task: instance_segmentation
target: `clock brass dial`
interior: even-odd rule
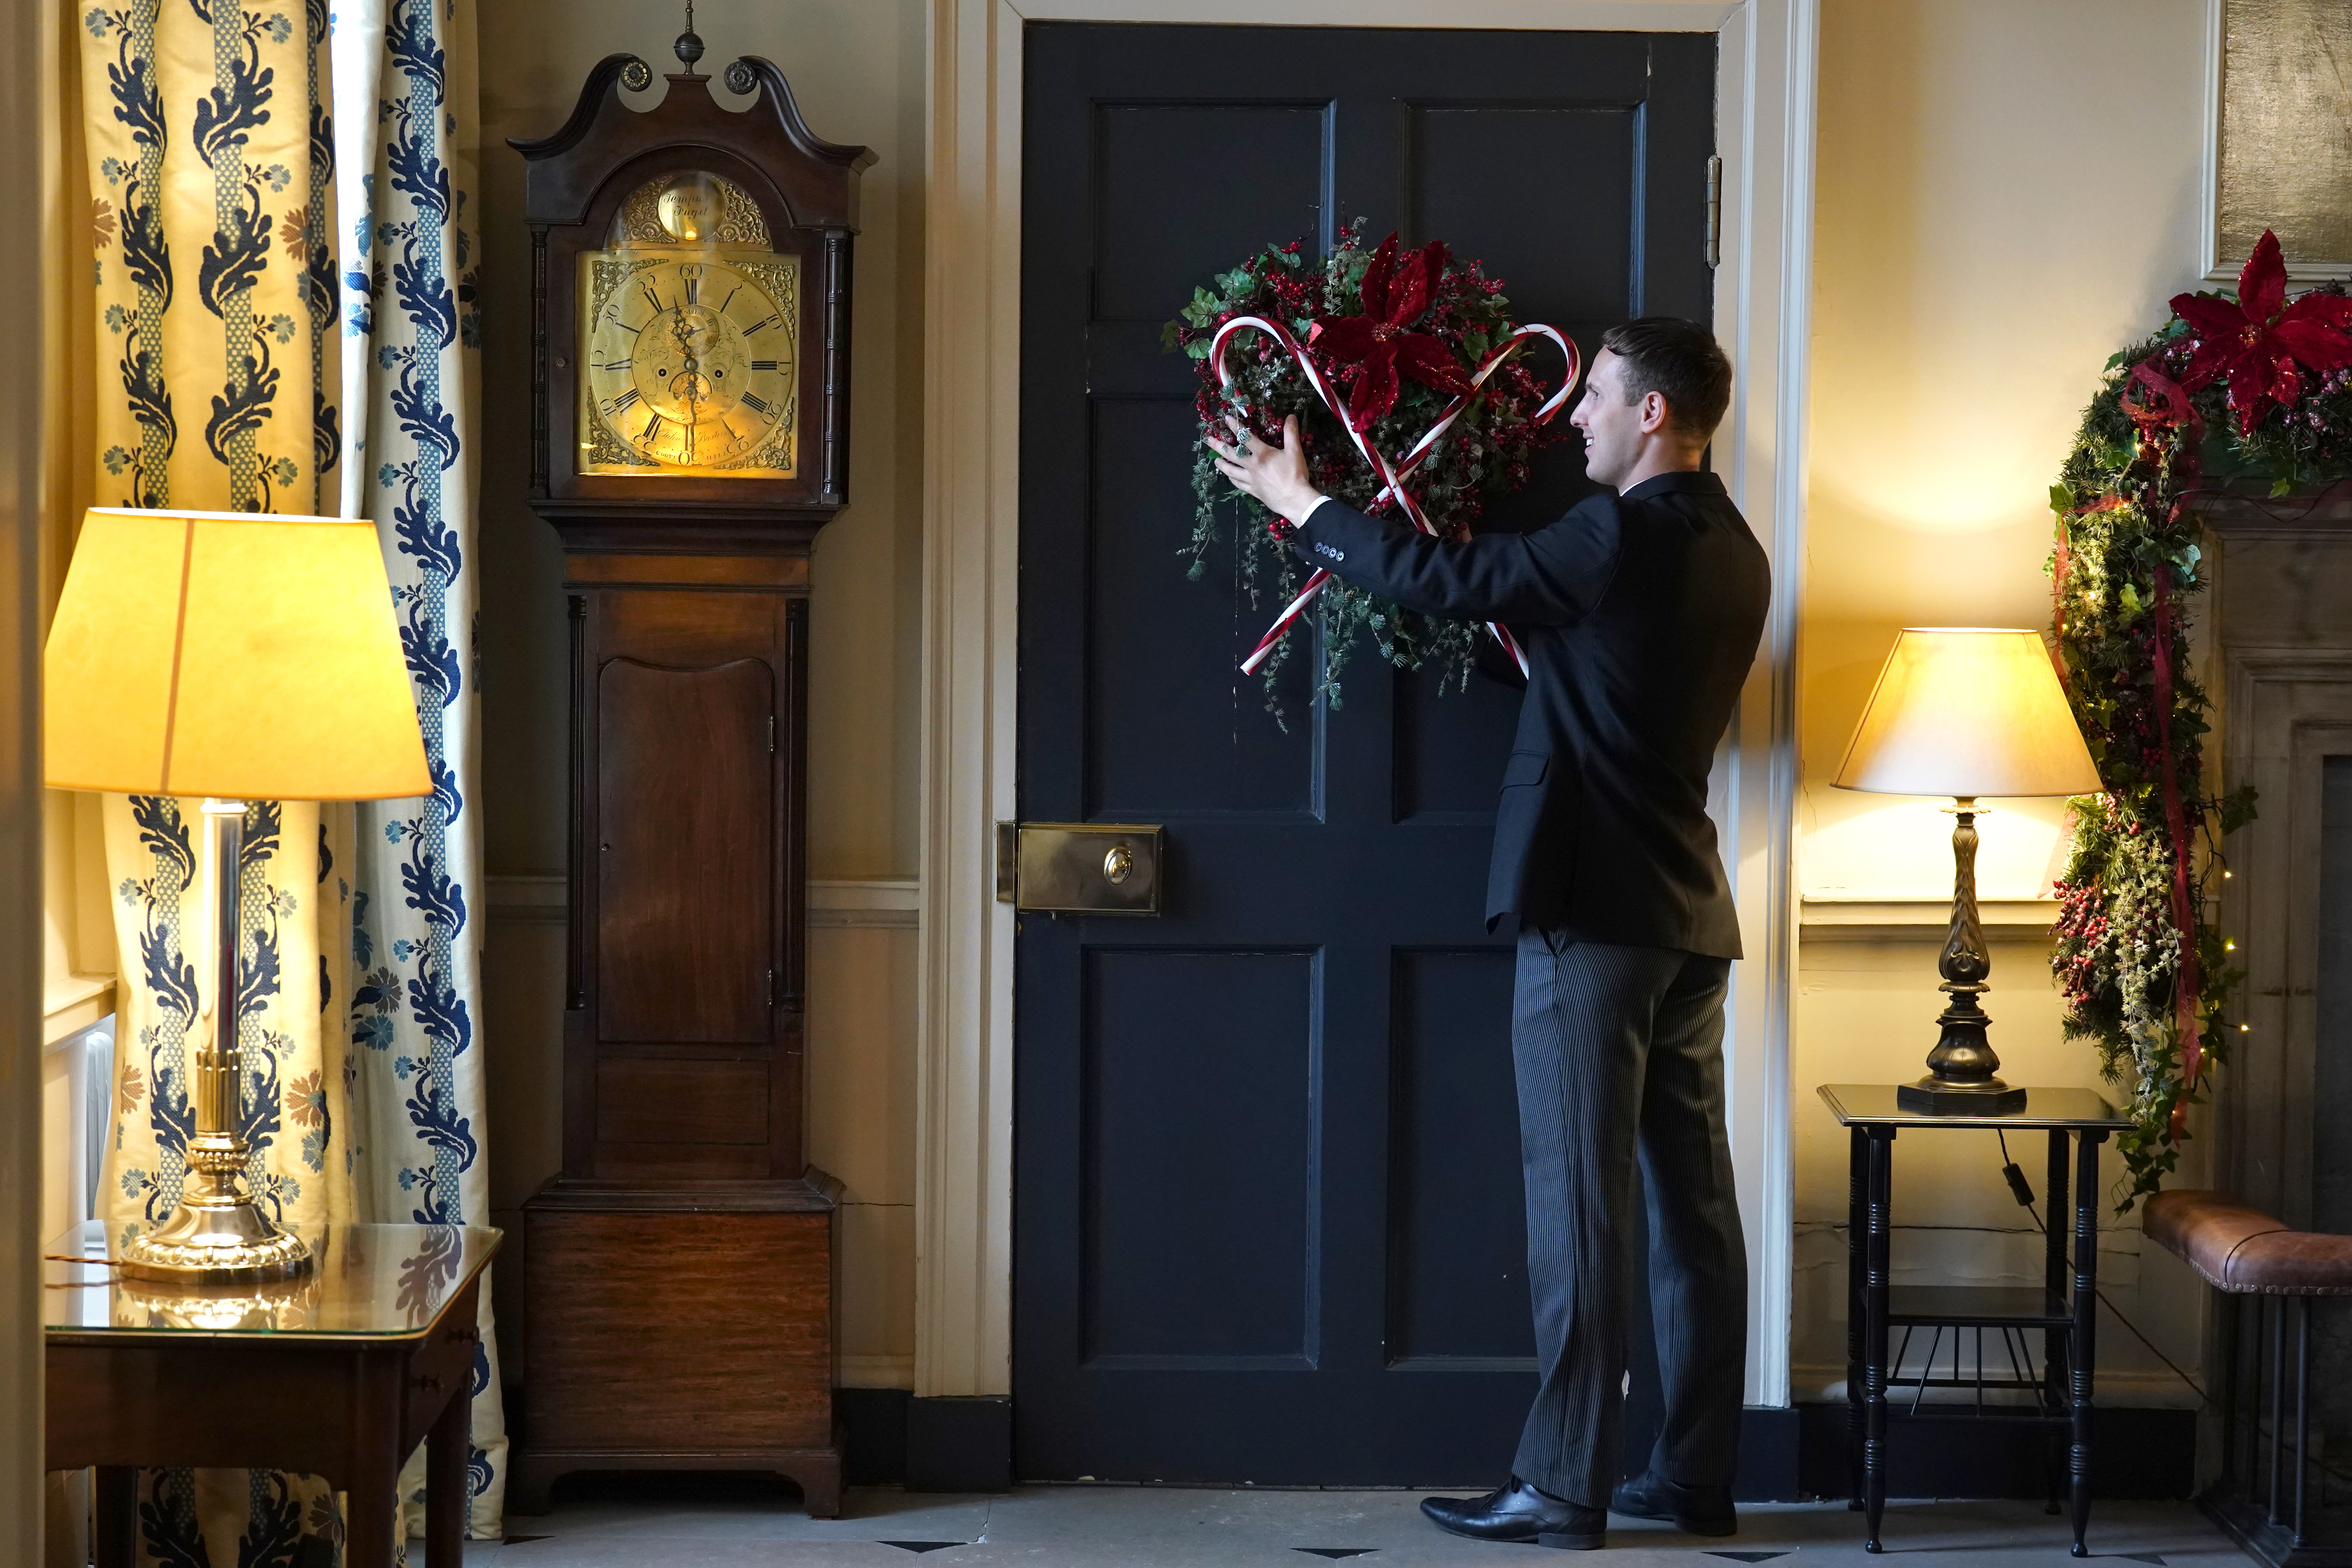
[[[583,258],[579,473],[658,476],[724,475],[730,478],[790,478],[796,472],[798,261],[791,256],[635,248],[586,253]]]

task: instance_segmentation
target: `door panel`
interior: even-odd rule
[[[1271,587],[1249,604],[1230,535],[1190,583],[1180,554],[1192,529],[1192,362],[1160,351],[1159,331],[1201,282],[1273,240],[1324,251],[1341,221],[1447,241],[1507,279],[1520,315],[1567,330],[1589,356],[1605,326],[1647,309],[1706,319],[1712,285],[1701,254],[1716,50],[1713,37],[1050,25],[1025,30],[1019,792],[1024,818],[1164,823],[1163,915],[1157,920],[1022,917],[1016,946],[1014,1423],[1023,1477],[1310,1484],[1496,1483],[1534,1389],[1509,1028],[1513,948],[1481,919],[1496,794],[1518,704],[1516,692],[1483,679],[1440,693],[1434,672],[1392,674],[1360,650],[1337,713],[1307,703],[1320,650],[1303,647],[1281,676],[1278,724],[1258,680],[1234,669],[1278,606]],[[1572,439],[1539,460],[1530,489],[1490,506],[1486,529],[1548,523],[1589,490]]]
[[[1294,723],[1287,732],[1266,720],[1261,684],[1214,655],[1237,644],[1244,654],[1263,631],[1244,597],[1207,584],[1188,593],[1175,549],[1190,534],[1194,498],[1188,479],[1196,425],[1190,401],[1097,396],[1092,404],[1088,458],[1095,479],[1087,542],[1084,764],[1087,778],[1086,810],[1090,819],[1150,821],[1203,813],[1243,814],[1301,822],[1314,812],[1313,753],[1307,733]],[[1292,710],[1304,710],[1307,686],[1301,670],[1290,681]],[[1176,474],[1175,485],[1139,483],[1139,476]],[[1146,585],[1171,578],[1178,592],[1153,591]],[[1219,737],[1212,750],[1200,746],[1203,734]]]
[[[1462,1359],[1513,1363],[1507,1370],[1533,1372],[1535,1352],[1528,1300],[1524,1217],[1519,1204],[1498,1201],[1521,1184],[1517,1138],[1465,1142],[1464,1129],[1491,1128],[1496,1108],[1516,1106],[1509,1028],[1513,956],[1508,949],[1399,950],[1392,960],[1391,1117],[1389,1181],[1391,1216],[1386,1364],[1440,1372]],[[1483,1214],[1489,1223],[1464,1224],[1464,1215]]]
[[[1301,1368],[1312,1365],[1314,1334],[1311,1190],[1316,1120],[1312,1020],[1315,958],[1311,952],[1209,952],[1168,949],[1099,948],[1088,952],[1086,1125],[1087,1366],[1097,1369],[1261,1363]],[[1189,1042],[1181,1056],[1163,1048],[1171,1033]]]

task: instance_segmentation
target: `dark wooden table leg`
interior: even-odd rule
[[[2072,1441],[2070,1456],[2071,1503],[2073,1533],[2072,1556],[2088,1556],[2084,1540],[2091,1500],[2093,1377],[2095,1362],[2098,1149],[2105,1132],[2086,1128],[2078,1133],[2074,1262],[2072,1400]]]
[[[398,1493],[403,1457],[399,1450],[399,1416],[402,1378],[394,1363],[390,1376],[382,1363],[368,1368],[361,1380],[366,1386],[354,1398],[354,1428],[358,1436],[358,1452],[352,1458],[350,1474],[339,1480],[345,1492],[346,1539],[343,1568],[393,1568],[400,1550]]]
[[[470,1509],[468,1472],[471,1405],[467,1384],[461,1384],[431,1427],[426,1439],[425,1568],[457,1568],[462,1560]]]
[[[137,1535],[138,1468],[123,1466],[95,1467],[93,1507],[93,1568],[134,1568]]]
[[[2052,1301],[2063,1300],[2068,1288],[2069,1134],[2060,1128],[2050,1131],[2044,1195],[2045,1288]],[[2065,1346],[2067,1331],[2045,1328],[2042,1406],[2043,1415],[2055,1415],[2067,1409]],[[2045,1443],[2045,1468],[2048,1491],[2045,1512],[2053,1516],[2061,1511],[2066,1469],[2064,1447],[2054,1427],[2047,1429]]]
[[[1856,1125],[1850,1132],[1850,1149],[1847,1300],[1848,1326],[1846,1372],[1852,1511],[1864,1509],[1864,1350],[1867,1311],[1864,1287],[1865,1193],[1870,1164],[1870,1140],[1865,1130]]]
[[[346,1533],[344,1568],[393,1568],[396,1559],[398,1519],[398,1473],[396,1468],[387,1474],[348,1484],[346,1490]]]
[[[1874,1554],[1883,1551],[1880,1535],[1886,1489],[1886,1396],[1891,1215],[1891,1178],[1893,1127],[1871,1129],[1869,1190],[1866,1203],[1864,1373],[1865,1401],[1864,1473],[1865,1551]]]

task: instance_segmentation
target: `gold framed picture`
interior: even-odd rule
[[[2307,282],[2352,278],[2352,6],[2342,0],[2208,0],[2210,106],[2206,158],[2205,269],[2208,279],[2231,282],[2265,228],[2276,232],[2293,279]]]

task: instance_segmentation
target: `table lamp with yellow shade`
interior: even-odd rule
[[[171,1283],[236,1284],[296,1277],[311,1264],[306,1245],[256,1207],[243,1177],[248,1152],[236,1110],[244,1079],[236,1025],[238,866],[247,800],[354,800],[425,795],[432,786],[376,530],[369,521],[264,514],[93,509],[87,513],[45,647],[44,772],[51,788],[201,797],[217,881],[213,1043],[200,1048],[189,1080],[194,1126],[179,1205],[159,1226],[127,1240],[117,1259],[125,1276]]]
[[[2039,631],[1977,628],[1904,629],[1884,667],[1833,783],[1836,787],[1876,793],[1955,796],[1955,888],[1949,931],[1938,965],[1949,1003],[1937,1019],[1942,1035],[1927,1058],[1928,1076],[1897,1089],[1898,1105],[1908,1110],[1941,1115],[2008,1115],[2025,1110],[2026,1091],[2003,1083],[1979,998],[1986,989],[1990,960],[1976,903],[1974,865],[1979,798],[2095,795],[2102,784]]]

